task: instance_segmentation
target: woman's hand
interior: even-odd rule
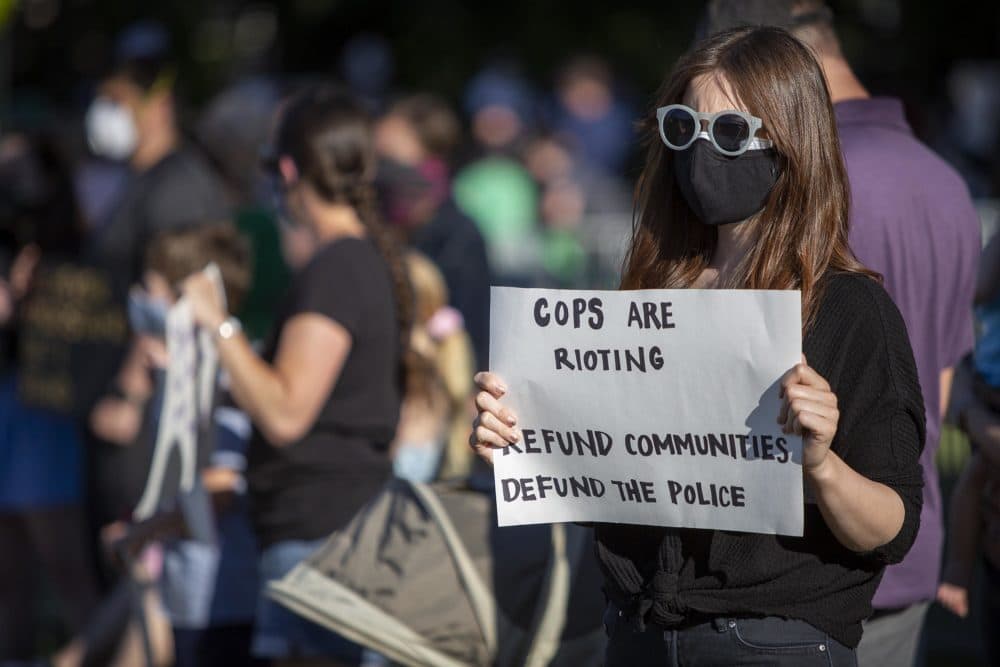
[[[182,287],[183,294],[191,303],[192,311],[196,324],[211,331],[216,331],[228,316],[216,283],[205,272],[201,271],[194,274],[185,280]]]
[[[965,618],[968,614],[969,608],[968,589],[964,587],[946,582],[942,582],[939,586],[936,596],[937,601],[948,610],[961,618]]]
[[[499,400],[508,390],[497,376],[488,372],[480,372],[473,379],[479,391],[474,399],[478,413],[473,422],[473,429],[470,439],[470,444],[477,454],[488,462],[492,463],[494,449],[505,447],[520,440],[520,434],[513,428],[517,422],[516,416],[502,405]]]
[[[803,355],[802,362],[787,372],[781,380],[779,395],[783,400],[777,420],[784,433],[793,433],[803,437],[803,468],[805,472],[815,474],[820,471],[825,462],[838,427],[839,415],[837,398],[826,380],[810,367]]]

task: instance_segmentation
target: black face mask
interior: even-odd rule
[[[677,151],[675,159],[675,180],[691,210],[706,225],[720,225],[741,222],[760,211],[776,182],[779,172],[778,154],[773,149],[751,150],[734,157],[724,155],[718,151],[707,141],[697,140],[688,149]]]

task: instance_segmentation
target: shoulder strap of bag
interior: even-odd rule
[[[424,484],[410,482],[415,494],[439,528],[459,573],[460,578],[468,596],[489,653],[495,656],[497,648],[496,607],[493,597],[477,571],[469,554],[450,519],[433,490]]]
[[[549,664],[556,655],[560,646],[569,603],[572,571],[579,566],[586,544],[588,532],[584,530],[567,530],[566,524],[552,524],[552,552],[546,576],[545,595],[540,598],[538,612],[534,625],[537,629],[525,660],[525,667],[543,667]]]

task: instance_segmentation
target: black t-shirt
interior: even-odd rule
[[[838,399],[840,418],[832,449],[859,474],[893,488],[902,499],[906,515],[896,538],[868,553],[855,553],[838,542],[815,504],[806,502],[803,537],[607,524],[596,524],[597,554],[605,575],[605,590],[633,623],[652,622],[669,628],[715,616],[775,616],[803,620],[824,631],[843,644],[856,647],[862,635],[861,622],[872,613],[871,601],[886,565],[901,561],[914,542],[921,518],[923,478],[919,459],[925,439],[925,415],[915,363],[903,319],[885,290],[873,280],[856,274],[836,274],[829,278],[814,322],[803,338],[803,349],[808,362],[829,382]]]
[[[263,358],[273,362],[284,324],[299,314],[314,313],[333,319],[351,334],[351,348],[340,374],[315,423],[298,443],[275,448],[256,429],[250,447],[248,472],[256,530],[264,546],[286,539],[309,540],[320,538],[345,525],[362,506],[376,494],[392,473],[387,451],[397,426],[401,397],[399,382],[399,335],[395,299],[388,267],[376,247],[367,239],[346,238],[326,244],[294,278]]]
[[[149,169],[132,177],[106,226],[96,236],[96,254],[126,287],[136,280],[140,275],[148,242],[161,232],[182,227],[223,222],[230,216],[222,183],[204,160],[191,150],[182,148],[169,154]]]

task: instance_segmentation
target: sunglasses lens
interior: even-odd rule
[[[688,112],[682,109],[671,109],[664,118],[663,123],[663,129],[664,135],[668,143],[676,147],[682,147],[690,143],[696,132],[697,123],[694,117]]]
[[[716,142],[723,150],[733,152],[742,150],[749,140],[750,130],[748,122],[740,116],[733,114],[726,114],[716,118],[713,128],[713,135]]]

